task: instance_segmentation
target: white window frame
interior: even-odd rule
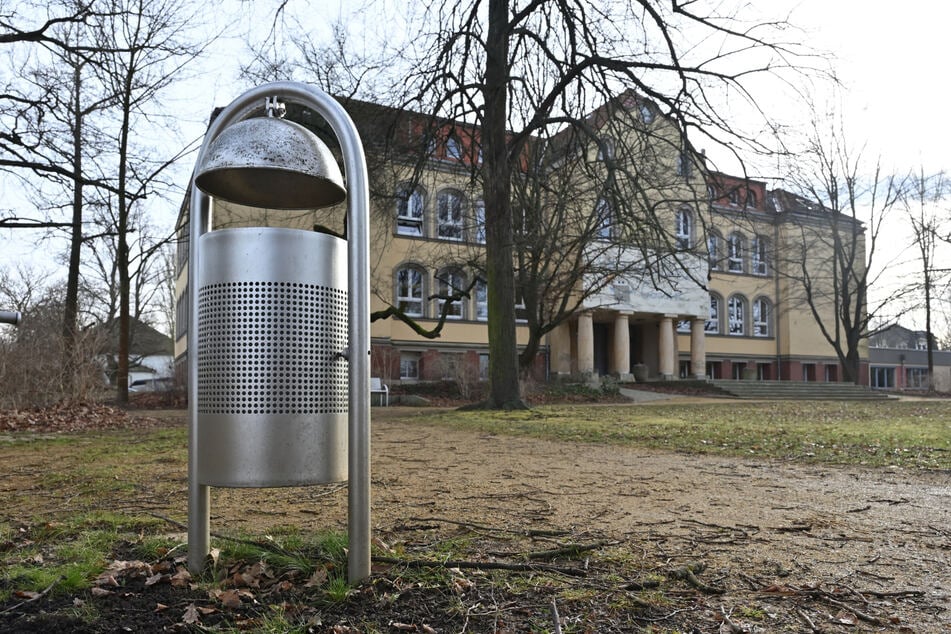
[[[752,305],[752,325],[753,331],[752,333],[754,337],[770,337],[771,303],[765,298],[756,298]]]
[[[400,355],[400,381],[415,381],[419,380],[420,359],[421,355],[417,352],[402,352]]]
[[[720,316],[722,299],[717,295],[710,294],[710,309],[708,319],[706,320],[704,329],[707,334],[720,334]]]
[[[689,249],[691,244],[692,222],[692,215],[689,209],[684,208],[680,208],[677,213],[676,234],[676,242],[679,249]]]
[[[424,317],[425,275],[419,268],[408,266],[398,269],[396,277],[396,298],[397,306],[405,315],[413,317]]]
[[[730,235],[727,241],[728,261],[728,271],[735,273],[744,273],[744,260],[743,253],[744,241],[741,235],[735,233]]]
[[[707,238],[708,258],[708,263],[711,270],[720,270],[720,251],[721,237],[714,233],[710,233]]]
[[[754,236],[751,251],[751,271],[754,275],[765,276],[768,274],[767,258],[767,242],[762,236]]]
[[[745,336],[746,331],[745,326],[746,301],[742,296],[736,295],[731,295],[727,302],[728,334],[731,336]]]
[[[443,189],[437,196],[437,238],[458,241],[464,240],[464,217],[465,197],[461,191],[454,189]]]
[[[474,203],[473,208],[474,229],[473,234],[475,242],[483,244],[486,242],[485,209],[485,201],[480,199]]]
[[[437,291],[439,295],[445,296],[449,296],[458,291],[463,291],[466,286],[465,277],[460,271],[452,269],[447,269],[437,273]],[[446,319],[457,320],[465,319],[465,303],[464,298],[451,303]],[[439,298],[437,301],[437,315],[441,315],[445,299]]]
[[[403,185],[397,191],[396,216],[397,234],[403,235],[424,236],[425,206],[425,198],[421,188]]]

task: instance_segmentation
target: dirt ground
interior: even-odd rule
[[[385,541],[401,539],[404,530],[449,520],[485,526],[567,530],[637,545],[652,552],[658,563],[690,558],[746,586],[778,590],[827,584],[879,594],[892,625],[911,624],[914,632],[951,632],[951,473],[831,467],[676,454],[603,445],[587,445],[480,434],[435,427],[403,424],[399,418],[413,418],[412,410],[395,408],[373,411],[372,518],[375,533]],[[269,490],[265,500],[255,492],[217,489],[213,509],[230,509],[213,517],[213,525],[249,530],[284,523],[319,527],[332,523],[346,527],[346,490],[333,487]]]
[[[724,458],[483,434],[420,424],[413,419],[432,410],[374,407],[372,443],[372,526],[379,546],[430,544],[453,535],[498,533],[517,530],[568,532],[571,541],[611,543],[638,553],[649,567],[665,574],[688,563],[704,566],[703,579],[725,591],[706,601],[708,609],[736,615],[745,606],[761,612],[752,628],[722,629],[736,621],[722,620],[719,630],[695,628],[695,632],[756,631],[856,631],[951,632],[951,475],[947,472],[913,472],[897,468],[872,469],[791,464],[750,459]],[[212,489],[212,532],[254,535],[281,525],[305,530],[346,529],[346,485],[272,489]],[[185,517],[185,465],[164,465],[167,477],[181,483],[180,495],[152,501],[151,509],[167,517]],[[578,631],[655,631],[600,627]],[[469,626],[468,631],[509,631]],[[171,417],[184,424],[183,412]],[[439,632],[463,631],[449,627]]]

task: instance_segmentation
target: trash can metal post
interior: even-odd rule
[[[370,498],[369,243],[369,194],[365,156],[359,135],[350,117],[337,101],[319,89],[295,82],[272,82],[249,90],[224,109],[210,125],[195,165],[201,165],[210,144],[227,126],[248,117],[268,96],[310,107],[332,127],[342,150],[347,184],[348,316],[350,336],[347,353],[349,361],[348,494],[348,528],[349,534],[348,579],[353,584],[370,575]],[[209,487],[199,484],[195,475],[198,471],[197,352],[197,304],[199,237],[210,229],[210,199],[193,184],[191,197],[192,221],[190,225],[188,374],[189,426],[189,539],[188,566],[194,573],[202,569],[209,550]]]

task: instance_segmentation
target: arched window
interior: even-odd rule
[[[730,204],[735,205],[739,205],[739,195],[738,190],[734,187],[729,191],[728,198]]]
[[[598,147],[597,160],[601,161],[615,159],[615,143],[613,138],[606,137],[599,140]]]
[[[483,279],[477,279],[474,289],[474,315],[476,320],[483,321],[487,321],[488,315],[487,284]]]
[[[486,243],[485,212],[485,204],[483,200],[477,200],[473,206],[473,230],[471,234],[476,242],[481,243]]]
[[[463,147],[458,137],[454,134],[450,134],[446,140],[445,146],[446,154],[446,158],[450,160],[461,161],[463,154]]]
[[[594,211],[594,219],[596,230],[596,237],[602,239],[610,239],[613,235],[614,214],[610,202],[604,197],[598,199]]]
[[[419,317],[424,316],[424,285],[425,275],[422,270],[414,266],[406,266],[398,269],[396,277],[396,305],[406,316]]]
[[[650,105],[646,103],[642,103],[639,107],[639,112],[642,122],[646,125],[650,125],[654,121],[655,117],[655,113],[653,109]]]
[[[686,250],[690,248],[692,231],[692,215],[689,208],[682,207],[677,212],[675,238],[677,248]]]
[[[755,192],[751,189],[746,189],[746,198],[745,203],[746,207],[751,208],[756,208],[758,203],[757,196]]]
[[[710,293],[710,309],[708,318],[705,323],[705,332],[708,334],[717,334],[721,332],[720,325],[720,321],[722,298],[718,295],[714,293]]]
[[[746,313],[746,301],[742,296],[734,295],[729,298],[727,306],[728,330],[728,335],[739,336],[744,336],[746,333],[745,323]]]
[[[461,271],[454,269],[445,269],[436,274],[436,278],[437,292],[438,296],[437,303],[437,315],[441,315],[444,305],[449,297],[450,299],[454,294],[464,292],[466,288],[466,281],[464,276]],[[451,302],[450,303],[447,314],[447,319],[464,319],[464,314],[465,298],[460,298]]]
[[[759,297],[753,303],[752,308],[753,336],[758,337],[769,337],[771,334],[770,329],[771,309],[771,305],[768,299],[764,297]]]
[[[396,220],[397,234],[423,236],[425,199],[423,191],[418,187],[414,187],[408,184],[397,187],[396,198]]]
[[[756,236],[753,240],[750,254],[751,260],[751,272],[755,275],[760,275],[764,276],[768,274],[768,240],[762,236]]]
[[[462,240],[464,232],[463,228],[464,216],[465,198],[461,191],[451,189],[444,189],[437,196],[437,237],[453,240]]]
[[[733,272],[740,273],[744,272],[744,241],[742,235],[738,233],[732,233],[727,242],[727,249],[728,271]]]
[[[722,247],[722,238],[715,232],[711,231],[707,237],[708,259],[709,266],[711,270],[719,270],[721,266],[722,255],[721,251]]]
[[[709,201],[713,201],[720,197],[717,194],[717,190],[715,186],[711,184],[707,184],[707,194]]]

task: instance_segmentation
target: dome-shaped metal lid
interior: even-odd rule
[[[212,142],[205,153],[205,158],[196,170],[195,185],[212,197],[247,206],[278,209],[309,209],[329,206],[345,201],[346,194],[340,169],[328,147],[311,131],[297,123],[274,117],[258,117],[241,121],[224,129]]]

